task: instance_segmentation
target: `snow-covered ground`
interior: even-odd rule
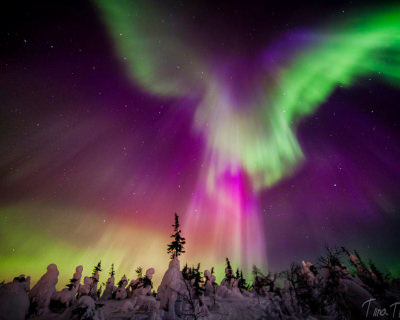
[[[124,275],[115,287],[115,275],[111,274],[103,292],[97,291],[98,272],[91,277],[85,277],[84,284],[80,284],[82,273],[82,266],[77,267],[69,286],[61,291],[56,291],[58,276],[57,266],[53,264],[48,266],[47,271],[31,290],[30,278],[23,275],[16,277],[12,282],[0,285],[0,319],[23,319],[27,317],[38,320],[51,319],[158,319],[240,319],[345,319],[364,318],[379,319],[399,318],[400,310],[393,309],[393,304],[400,303],[400,279],[387,282],[378,271],[369,270],[356,256],[349,254],[357,271],[357,276],[351,275],[344,266],[330,256],[317,267],[305,262],[298,266],[294,266],[279,276],[286,280],[281,287],[276,284],[276,276],[264,275],[256,270],[254,283],[245,286],[240,276],[234,274],[229,264],[225,270],[226,276],[218,286],[215,277],[208,269],[203,272],[204,278],[200,279],[199,268],[184,268],[181,272],[180,261],[176,258],[172,259],[156,293],[152,288],[151,280],[155,271],[152,267],[143,275],[129,283]],[[387,317],[379,317],[375,310],[386,310]]]

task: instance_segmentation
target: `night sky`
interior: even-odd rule
[[[31,275],[34,282],[51,262],[59,265],[61,285],[69,279],[76,265],[84,264],[84,274],[90,274],[93,265],[102,260],[105,271],[114,262],[118,276],[134,274],[136,266],[156,268],[156,283],[168,265],[166,246],[170,239],[174,211],[180,215],[183,235],[187,239],[186,253],[180,260],[190,264],[200,262],[204,268],[216,267],[221,276],[226,255],[248,271],[253,263],[271,271],[281,271],[293,261],[315,260],[327,245],[345,246],[376,262],[383,270],[399,276],[400,220],[400,7],[382,3],[366,5],[365,1],[290,3],[196,1],[39,1],[15,4],[2,9],[0,36],[0,281],[23,273]]]

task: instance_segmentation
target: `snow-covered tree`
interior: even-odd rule
[[[126,299],[127,295],[126,287],[128,283],[128,279],[126,278],[125,273],[118,283],[118,287],[115,292],[115,299],[120,300]]]
[[[71,305],[76,298],[80,285],[81,275],[82,277],[83,266],[77,266],[74,274],[73,275],[72,279],[70,279],[70,283],[65,286],[68,288],[65,288],[60,291],[55,292],[51,298],[50,309],[60,311]]]
[[[113,263],[111,266],[110,272],[109,273],[110,277],[114,277],[115,274],[114,265]]]
[[[93,285],[93,281],[92,277],[85,276],[83,281],[83,285],[80,285],[78,291],[78,297],[84,296],[89,294],[90,296]]]
[[[110,277],[108,279],[105,285],[105,290],[104,290],[102,295],[101,298],[102,301],[112,299],[113,296],[117,288],[115,286],[115,273],[114,264],[112,264],[111,267],[109,274]]]
[[[227,256],[226,260],[225,277],[221,282],[221,286],[224,286],[228,288],[232,288],[236,279],[229,259]]]
[[[31,302],[31,306],[30,312],[34,314],[41,315],[48,312],[48,308],[50,304],[51,298],[56,291],[56,286],[58,279],[59,272],[55,264],[50,264],[47,268],[47,272],[43,275],[29,293],[29,297]]]
[[[94,266],[94,267],[91,278],[93,282],[92,281],[92,286],[89,294],[94,298],[97,298],[98,294],[97,290],[97,286],[99,281],[99,272],[101,272],[102,271],[101,266],[101,262],[100,260],[96,266]]]
[[[180,270],[180,264],[179,259],[175,258],[170,261],[168,269],[165,273],[162,279],[160,286],[158,287],[157,294],[160,300],[160,308],[167,312],[169,318],[174,319],[177,317],[175,307],[176,302],[179,294],[185,292],[185,287],[184,280],[182,274]]]
[[[66,286],[69,290],[73,290],[74,288],[78,289],[82,274],[83,268],[83,266],[77,266],[75,272],[70,280],[69,284],[66,285]]]
[[[99,280],[99,272],[101,272],[102,271],[101,266],[101,262],[100,260],[96,266],[95,265],[92,273],[92,278],[96,284]]]
[[[238,288],[242,291],[243,290],[248,290],[250,286],[247,282],[243,275],[243,271],[241,269],[239,276]]]
[[[0,288],[0,319],[15,320],[25,320],[29,309],[30,302],[27,293],[30,288],[30,277],[25,277],[25,275],[21,275],[14,278],[12,282],[6,283],[3,282]]]

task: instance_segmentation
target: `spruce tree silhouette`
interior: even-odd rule
[[[142,277],[143,279],[143,270],[141,266],[139,266],[135,271],[137,275],[137,277],[141,279]]]
[[[115,275],[114,264],[112,264],[111,267],[111,269],[109,273],[110,277],[113,277]]]
[[[181,231],[179,228],[180,226],[179,221],[179,217],[175,212],[175,224],[171,226],[175,227],[174,228],[174,232],[175,233],[170,236],[175,239],[168,246],[167,252],[172,255],[171,256],[171,260],[172,259],[176,258],[183,253],[185,253],[184,248],[185,240],[186,239],[181,236]]]
[[[228,257],[226,257],[226,268],[228,271],[228,273],[226,273],[226,278],[228,279],[235,278],[232,267],[230,261]]]
[[[96,267],[95,265],[92,273],[92,276],[94,276],[96,272],[98,272],[102,271],[101,266],[101,261],[99,261]]]
[[[98,280],[95,275],[102,271],[101,266],[101,261],[99,261],[96,267],[95,265],[92,273],[92,275],[93,283],[97,283],[98,281]]]

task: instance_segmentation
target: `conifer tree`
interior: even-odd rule
[[[200,267],[200,263],[198,263],[197,268],[193,268],[192,279],[194,280],[193,283],[193,289],[194,287],[196,297],[198,297],[202,294],[204,290],[201,286],[202,282],[201,277]],[[200,303],[201,305],[201,300]]]
[[[118,287],[122,287],[124,284],[124,280],[122,280],[124,277],[126,280],[126,276],[125,273],[121,279],[118,283]],[[128,280],[125,281],[129,282],[128,281]]]
[[[385,282],[386,280],[386,278],[384,274],[378,269],[371,259],[369,261],[370,268],[373,273],[376,277],[379,282]]]
[[[189,275],[188,273],[188,269],[189,269],[187,264],[187,262],[182,270],[182,274],[184,278],[184,279],[188,279]]]
[[[115,275],[114,264],[112,264],[111,267],[111,269],[109,273],[110,277],[113,277]]]
[[[252,269],[252,273],[254,277],[260,276],[265,278],[265,276],[259,268],[255,265],[253,265]]]
[[[234,278],[234,276],[233,269],[232,269],[230,261],[228,257],[226,257],[226,269],[228,269],[228,274],[226,274],[227,278],[230,279],[230,278]]]
[[[151,288],[153,288],[153,284],[152,280],[147,277],[147,275],[145,275],[142,279],[141,277],[143,284],[144,287],[151,286]]]
[[[97,273],[95,272],[99,272],[102,271],[101,266],[101,261],[99,261],[97,265],[98,266],[95,266],[93,270],[92,275],[93,276]]]
[[[137,277],[141,279],[142,277],[143,279],[143,270],[141,266],[139,266],[135,271],[137,275]]]
[[[185,240],[186,239],[181,236],[181,231],[179,228],[180,226],[179,221],[179,217],[175,212],[175,224],[171,226],[175,227],[174,228],[174,234],[171,235],[172,239],[173,237],[174,239],[168,246],[167,252],[171,255],[171,259],[177,258],[177,257],[183,253],[185,253],[184,248]]]
[[[244,279],[243,274],[242,270],[240,271],[238,287],[241,289],[243,289],[248,290],[250,286],[247,282],[245,278]]]
[[[97,283],[98,281],[97,277],[96,279],[96,274],[97,274],[102,271],[101,266],[101,261],[99,261],[97,265],[97,266],[94,267],[92,274],[92,278],[94,283]]]
[[[70,278],[70,283],[65,286],[70,290],[72,290],[72,289],[77,281],[77,279],[72,278],[71,280]]]

